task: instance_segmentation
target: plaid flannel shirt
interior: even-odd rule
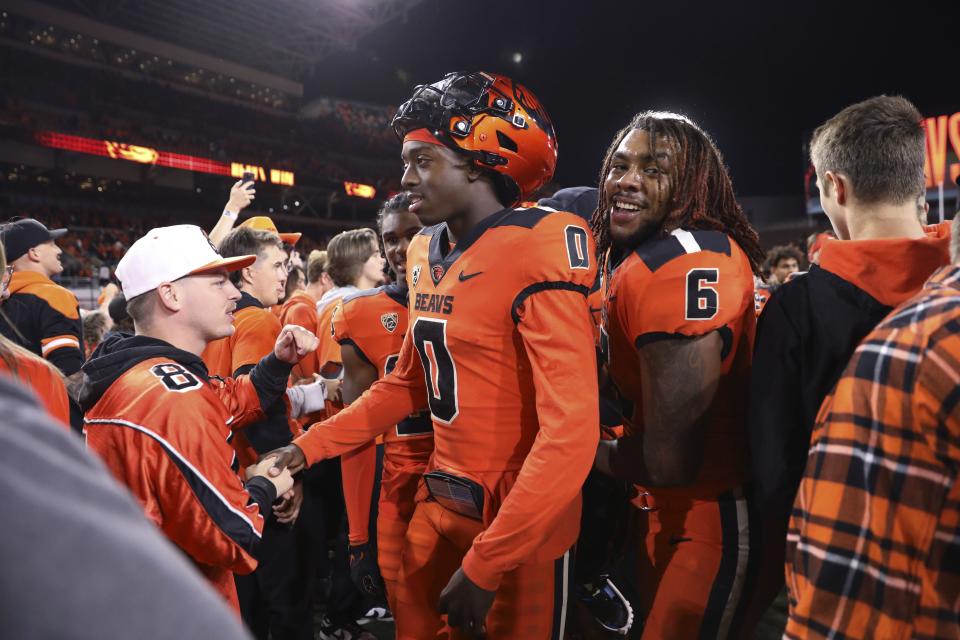
[[[820,410],[801,487],[794,504],[787,540],[786,570],[790,612],[785,638],[960,638],[960,486],[956,482],[960,460],[960,266],[947,266],[936,272],[917,296],[895,309],[859,346],[837,385]]]

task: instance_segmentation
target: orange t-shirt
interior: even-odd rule
[[[264,357],[272,352],[281,329],[280,320],[268,309],[263,307],[251,296],[244,293],[234,314],[234,332],[231,336],[210,342],[201,355],[210,375],[226,379],[236,377],[238,370],[253,367]],[[241,464],[244,467],[256,463],[258,456],[241,429],[232,440]],[[296,436],[300,429],[291,422],[291,430]]]
[[[379,379],[389,374],[397,363],[408,326],[408,316],[406,292],[396,285],[388,285],[347,296],[337,307],[332,320],[332,335],[338,345],[350,344],[364,360],[375,368]],[[433,449],[433,426],[428,412],[423,410],[399,422],[395,428],[384,433],[385,456],[412,456],[425,461]]]
[[[306,291],[298,290],[283,303],[278,316],[281,327],[291,324],[303,327],[312,333],[318,331],[318,315],[315,300]],[[315,350],[303,358],[294,368],[291,376],[294,381],[302,379],[312,379],[314,374],[319,372],[319,366],[317,362],[317,354]]]

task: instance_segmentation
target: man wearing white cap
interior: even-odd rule
[[[180,225],[153,229],[133,244],[116,269],[136,331],[136,336],[115,335],[103,342],[85,368],[81,398],[88,446],[100,455],[115,477],[141,502],[148,517],[181,549],[234,607],[238,607],[233,574],[251,572],[258,564],[253,554],[262,534],[264,515],[278,496],[291,490],[291,477],[268,478],[266,461],[248,469],[249,481],[241,483],[231,440],[236,430],[263,417],[263,409],[282,397],[292,365],[317,347],[316,336],[297,326],[284,326],[271,352],[246,376],[226,380],[210,377],[199,355],[208,342],[233,333],[232,313],[240,296],[227,274],[253,263],[255,256],[220,257],[199,226]]]

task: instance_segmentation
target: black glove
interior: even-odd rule
[[[382,596],[384,592],[384,586],[377,562],[376,549],[369,543],[349,547],[349,553],[350,573],[352,581],[361,592],[373,596]]]

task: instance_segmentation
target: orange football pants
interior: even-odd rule
[[[377,525],[377,537],[378,563],[386,590],[388,603],[392,612],[396,612],[402,554],[406,533],[415,509],[418,486],[426,465],[425,461],[405,464],[397,462],[388,450],[384,457]]]
[[[440,593],[458,568],[476,536],[484,529],[482,523],[447,510],[431,500],[418,503],[408,528],[403,553],[398,607],[394,611],[397,627],[397,637],[401,640],[460,639],[468,636],[448,627],[437,609]],[[561,558],[543,563],[524,564],[505,575],[487,618],[487,639],[561,640],[564,634],[573,561],[571,552],[567,552]]]
[[[711,500],[659,496],[649,510],[638,509],[637,526],[638,555],[637,588],[640,599],[638,610],[639,619],[645,621],[642,640],[707,638],[714,639],[749,637],[744,631],[744,617],[749,594],[756,579],[758,564],[755,541],[758,534],[755,517],[742,490],[738,488]]]

